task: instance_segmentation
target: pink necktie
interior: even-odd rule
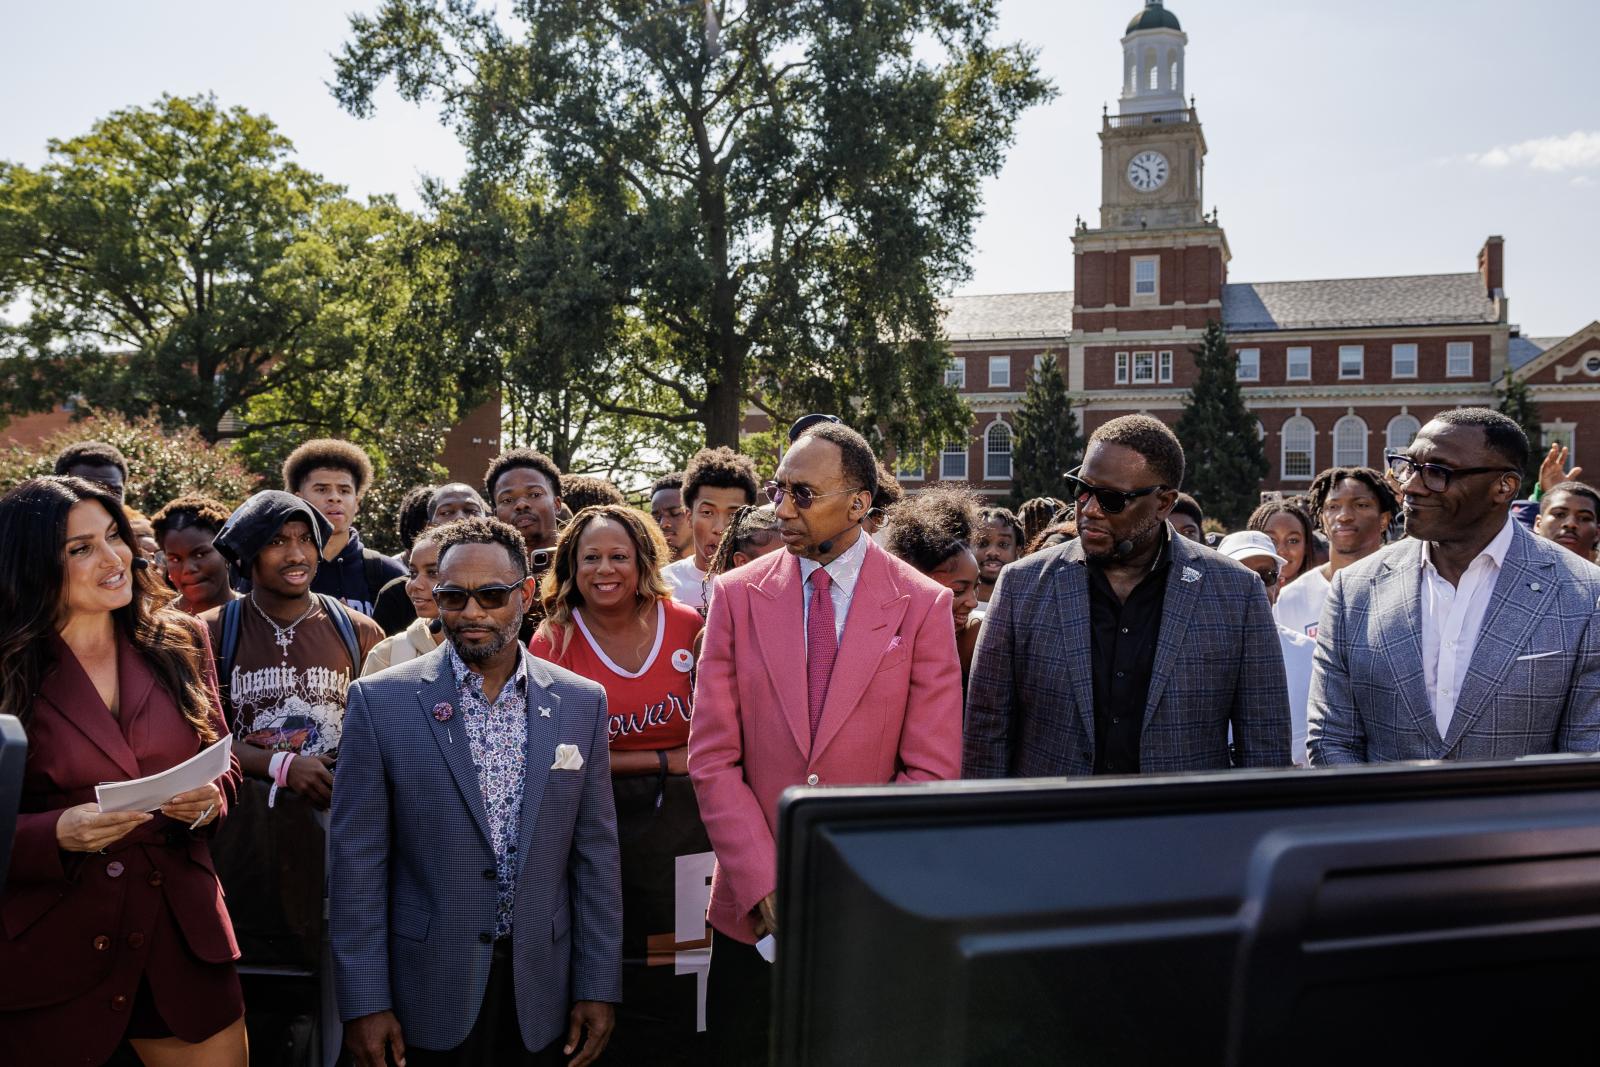
[[[807,668],[809,716],[811,739],[815,741],[837,652],[837,640],[834,609],[829,591],[832,579],[824,568],[814,570],[809,580],[812,588],[807,625]]]

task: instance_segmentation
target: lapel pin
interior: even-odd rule
[[[1192,567],[1184,566],[1182,573],[1181,580],[1186,583],[1191,583],[1200,580],[1202,574]]]
[[[551,708],[541,705],[539,708],[540,717],[547,718],[551,717]]]

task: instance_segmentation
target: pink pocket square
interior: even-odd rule
[[[891,640],[886,649],[886,653],[891,652],[898,648],[902,643],[902,635],[896,634]]]

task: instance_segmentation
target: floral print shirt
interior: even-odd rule
[[[519,865],[518,846],[525,774],[527,734],[527,683],[526,656],[519,656],[518,667],[492,705],[486,700],[481,675],[471,671],[451,645],[449,658],[460,698],[460,710],[482,796],[496,858],[498,903],[495,938],[509,937],[512,929],[513,906]]]

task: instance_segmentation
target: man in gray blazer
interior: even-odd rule
[[[604,690],[596,684],[529,655],[516,638],[532,592],[521,535],[498,519],[474,518],[448,524],[440,537],[439,582],[434,593],[449,640],[432,653],[352,684],[337,768],[331,830],[331,936],[338,1001],[348,1049],[360,1065],[409,1064],[555,1064],[576,1051],[572,1064],[591,1063],[605,1047],[621,992],[622,905]]]
[[[1510,519],[1509,511],[1521,485],[1530,445],[1517,422],[1485,408],[1444,411],[1423,427],[1408,450],[1386,454],[1388,475],[1401,493],[1408,538],[1336,574],[1320,622],[1308,712],[1309,751],[1313,766],[1422,759],[1507,759],[1529,754],[1600,749],[1600,569]]]
[[[981,629],[968,688],[962,774],[969,778],[1118,774],[1290,766],[1290,715],[1282,653],[1262,578],[1231,559],[1174,534],[1167,521],[1185,473],[1182,448],[1170,429],[1156,419],[1136,414],[1112,420],[1093,433],[1081,468],[1068,477],[1076,501],[1078,539],[1026,557],[1003,569]]]

